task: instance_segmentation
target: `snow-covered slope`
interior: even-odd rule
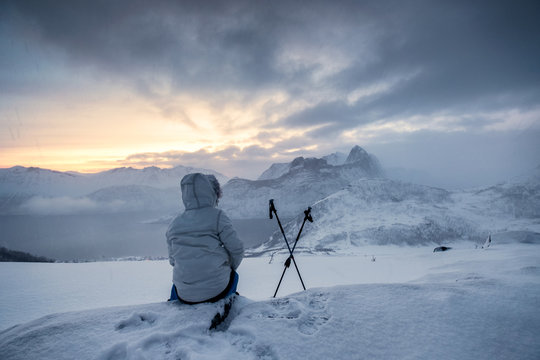
[[[219,206],[226,211],[230,217],[239,219],[258,218],[264,218],[268,216],[268,199],[275,199],[279,205],[278,212],[285,217],[294,216],[299,210],[308,206],[322,198],[346,186],[348,181],[336,175],[327,168],[315,170],[307,168],[300,168],[290,172],[277,179],[251,181],[243,179],[232,179],[225,185],[222,198]]]
[[[468,196],[475,198],[478,203],[482,202],[485,212],[495,216],[502,216],[510,214],[513,218],[533,218],[540,219],[540,181],[535,182],[513,183],[506,183],[497,185],[487,188],[474,191],[464,192],[464,196]]]
[[[480,245],[488,235],[512,231],[529,233],[533,237],[540,236],[540,187],[535,183],[521,184],[508,184],[483,190],[451,193],[441,189],[383,179],[362,179],[312,205],[312,214],[315,221],[307,224],[299,246],[300,251],[329,251],[346,252],[353,251],[355,247],[371,244],[403,244],[415,245],[431,243],[438,244],[462,240],[470,240]],[[283,247],[281,233],[275,232],[269,241],[253,252],[270,251]],[[302,213],[285,226],[287,237],[294,240],[303,220]]]
[[[407,244],[414,245],[459,239],[469,235],[477,236],[473,225],[458,217],[453,217],[447,212],[451,202],[450,193],[444,190],[430,187],[398,182],[386,179],[363,179],[339,191],[312,205],[312,215],[315,222],[306,224],[298,249],[313,251],[348,251],[352,248],[369,244]],[[303,213],[285,226],[288,239],[295,239],[304,217]],[[269,241],[256,251],[267,250],[282,247],[282,234],[276,232]]]
[[[495,243],[492,248],[485,250],[462,247],[443,253],[433,253],[431,248],[372,247],[368,257],[297,256],[298,261],[309,290],[275,299],[250,300],[261,297],[260,292],[271,294],[275,283],[267,281],[269,271],[276,281],[281,272],[282,259],[268,265],[268,258],[248,259],[240,268],[241,297],[236,302],[225,326],[218,331],[208,332],[209,321],[222,304],[181,305],[164,301],[125,306],[48,315],[33,321],[0,331],[1,359],[12,360],[35,358],[46,359],[346,359],[539,359],[540,347],[537,337],[540,330],[540,312],[536,311],[540,294],[539,244],[516,244],[500,245]],[[163,293],[169,284],[169,276],[148,269],[154,265],[166,272],[165,261],[109,264],[47,264],[48,268],[81,267],[89,281],[82,288],[88,297],[116,298],[118,305],[146,298],[156,289],[154,283],[164,281]],[[41,288],[49,290],[50,295],[28,303],[46,308],[49,303],[76,303],[85,298],[80,288],[73,286],[73,294],[51,292],[58,280],[49,275]],[[33,295],[21,282],[12,282],[18,286],[0,294],[0,300],[11,294],[24,301]],[[127,266],[130,276],[140,279],[135,287],[123,278],[121,266]],[[119,277],[115,291],[103,291],[103,284],[115,279]],[[299,285],[291,268],[285,278]],[[92,266],[105,269],[99,272],[87,270]],[[158,298],[164,299],[164,294],[153,294]],[[335,286],[316,288],[329,283]],[[19,303],[17,310],[23,312]]]
[[[258,180],[264,180],[275,179],[280,177],[288,172],[290,168],[291,164],[292,163],[274,163],[266,170],[259,176]]]

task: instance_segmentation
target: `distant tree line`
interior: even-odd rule
[[[31,254],[25,252],[10,250],[4,247],[0,247],[0,262],[45,262],[49,263],[51,262],[55,262],[54,260],[41,256],[35,256]]]

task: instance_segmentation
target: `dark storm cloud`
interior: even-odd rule
[[[0,5],[4,23],[0,30],[12,37],[11,41],[48,47],[66,55],[74,68],[89,66],[125,83],[130,83],[139,94],[156,102],[164,111],[178,117],[181,110],[171,108],[167,96],[183,93],[201,95],[208,99],[225,102],[230,91],[248,98],[267,89],[278,89],[294,99],[310,104],[270,125],[300,128],[320,126],[306,135],[314,139],[338,135],[341,131],[379,120],[444,112],[458,116],[467,113],[539,107],[540,94],[540,40],[539,1],[533,1],[315,1],[307,3],[284,1],[158,1],[11,1]],[[350,101],[350,92],[384,82],[391,84],[386,90]],[[166,78],[170,83],[165,92],[156,90],[155,82]],[[19,77],[19,92],[32,85],[31,81],[21,82]],[[336,70],[329,70],[334,64],[343,64]],[[322,88],[330,97],[319,95]],[[272,109],[262,116],[270,117]]]
[[[540,11],[540,3],[536,2],[403,2],[378,13],[380,17],[371,24],[375,40],[369,50],[374,60],[367,64],[361,63],[351,65],[327,81],[329,85],[340,91],[349,92],[387,79],[414,74],[407,79],[397,83],[388,91],[351,104],[345,100],[317,104],[283,120],[284,123],[298,126],[310,123],[340,123],[334,128],[347,128],[394,116],[404,117],[443,111],[458,115],[463,113],[479,111],[493,111],[506,108],[529,108],[538,106],[540,95],[540,72],[537,65],[540,61],[540,22],[536,20]],[[349,50],[351,54],[362,57],[353,41]]]
[[[335,102],[324,102],[320,103],[315,106],[298,113],[296,113],[286,118],[285,122],[292,127],[304,127],[312,125],[326,124],[333,121],[334,119],[339,118],[343,121],[350,122],[356,122],[357,118],[356,112],[351,110],[355,109],[341,101]]]
[[[58,1],[54,2],[30,1],[16,1],[4,7],[9,12],[11,23],[20,30],[20,34],[30,40],[48,44],[64,52],[77,64],[94,66],[98,68],[136,81],[140,89],[144,89],[145,74],[162,74],[171,78],[176,88],[181,90],[216,89],[256,86],[256,84],[269,82],[274,74],[271,63],[275,46],[271,28],[267,28],[267,23],[272,21],[271,12],[261,13],[248,2],[220,2],[156,1],[151,3],[140,1]]]
[[[421,75],[396,91],[387,101],[383,98],[371,106],[393,105],[395,111],[418,108],[428,110],[476,101],[480,97],[515,91],[538,95],[540,51],[538,16],[540,9],[538,1],[411,1],[315,2],[305,5],[293,2],[212,1],[61,1],[15,1],[3,6],[14,24],[24,30],[20,35],[55,46],[77,62],[86,63],[133,78],[139,78],[138,72],[162,73],[172,78],[177,89],[197,90],[258,89],[268,86],[280,86],[300,95],[308,91],[312,74],[317,68],[309,65],[290,68],[280,67],[276,58],[287,43],[335,46],[357,61],[324,82],[339,91],[350,91],[359,86],[396,74],[421,69]]]

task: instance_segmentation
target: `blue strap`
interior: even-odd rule
[[[179,300],[176,289],[175,285],[173,284],[171,289],[171,293],[170,297],[168,301],[172,301]]]
[[[232,295],[236,293],[239,277],[238,273],[234,271],[234,278],[230,289],[224,297],[227,297]]]

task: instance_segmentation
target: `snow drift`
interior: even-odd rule
[[[540,313],[536,310],[540,293],[539,244],[515,244],[501,245],[496,243],[487,250],[458,247],[443,253],[433,253],[430,248],[413,248],[381,247],[369,249],[378,255],[375,262],[360,257],[348,258],[324,256],[297,257],[302,269],[312,273],[312,285],[326,281],[339,283],[344,274],[358,280],[378,278],[388,283],[368,283],[318,288],[280,298],[255,301],[240,296],[226,324],[218,331],[208,331],[210,320],[221,304],[205,304],[190,306],[164,302],[108,308],[49,315],[28,323],[17,325],[0,332],[1,359],[12,360],[33,358],[50,359],[357,359],[380,359],[401,358],[424,359],[538,359],[540,348],[537,335],[540,330]],[[243,278],[246,293],[259,289],[267,258],[253,259]],[[404,270],[410,272],[417,267],[415,280],[392,282],[392,278]],[[304,267],[308,258],[320,266]],[[97,289],[86,288],[91,296]],[[362,266],[370,271],[357,272]],[[140,263],[145,270],[150,264]],[[148,292],[141,286],[141,294]]]

